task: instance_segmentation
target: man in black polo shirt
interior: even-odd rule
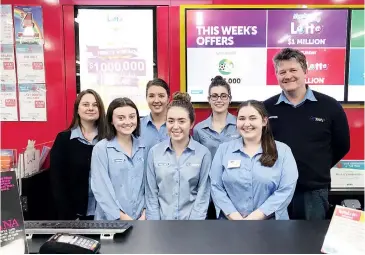
[[[282,93],[267,99],[264,103],[270,115],[270,123],[275,139],[285,143],[290,146],[296,160],[299,172],[299,177],[294,196],[288,210],[291,219],[325,219],[328,208],[328,190],[331,184],[330,170],[336,163],[342,159],[349,150],[350,144],[349,128],[346,115],[341,105],[333,98],[310,89],[305,83],[305,77],[307,73],[307,63],[305,55],[296,49],[284,48],[273,58],[277,77]]]

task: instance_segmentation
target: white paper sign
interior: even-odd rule
[[[39,172],[40,153],[40,151],[35,149],[31,149],[33,150],[26,150],[24,153],[24,172],[25,176],[27,176],[35,174],[35,173]]]
[[[365,173],[364,160],[342,160],[331,169],[331,188],[364,188]]]
[[[18,121],[17,105],[16,90],[16,84],[1,84],[0,103],[0,117],[1,121]]]
[[[45,84],[19,84],[19,105],[20,121],[47,121],[46,110],[46,88]]]
[[[365,254],[365,247],[364,243],[365,237],[365,216],[363,211],[353,209],[340,206],[337,205],[335,209],[334,213],[321,250],[323,253],[336,254]]]
[[[13,45],[3,44],[0,47],[1,51],[0,60],[0,79],[1,83],[10,84],[16,83],[15,61],[14,54],[14,50]]]
[[[0,44],[14,44],[13,33],[13,26],[12,9],[11,5],[0,5],[0,20],[1,24],[0,31]]]
[[[24,83],[45,83],[44,55],[43,49],[43,45],[32,45],[22,44],[20,45],[16,45],[16,52],[17,68],[18,82],[19,84]]]

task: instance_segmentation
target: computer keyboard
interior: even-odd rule
[[[27,235],[40,234],[46,234],[67,233],[71,234],[98,235],[113,235],[118,233],[122,233],[128,229],[131,225],[131,224],[119,221],[82,221],[76,220],[78,221],[25,221],[25,232]]]

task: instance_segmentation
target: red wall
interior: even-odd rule
[[[1,122],[1,148],[12,148],[23,150],[28,139],[36,140],[36,144],[46,144],[51,145],[57,133],[66,128],[72,117],[72,108],[73,102],[76,97],[75,52],[73,24],[74,20],[73,13],[73,5],[156,5],[160,6],[157,11],[158,57],[158,70],[159,76],[169,81],[172,92],[178,91],[180,87],[180,60],[179,29],[180,25],[179,18],[179,4],[260,4],[269,5],[278,4],[282,5],[289,4],[301,5],[320,4],[353,4],[362,5],[364,0],[259,0],[150,0],[72,0],[3,0],[1,4],[24,5],[39,5],[43,7],[43,12],[45,43],[45,61],[47,92],[47,122]],[[351,150],[346,158],[353,159],[364,159],[364,108],[347,108],[346,110],[351,130]],[[209,116],[209,109],[196,109],[197,122]]]

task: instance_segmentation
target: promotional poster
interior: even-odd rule
[[[43,21],[42,6],[14,6],[14,20],[15,40],[17,44],[39,44],[43,46],[44,42]]]
[[[20,200],[17,182],[16,175],[15,171],[1,172],[0,182],[1,180],[1,209],[0,230],[1,234],[0,241],[0,254],[27,254],[28,251],[27,246],[26,237],[24,227],[24,222],[22,210]]]

